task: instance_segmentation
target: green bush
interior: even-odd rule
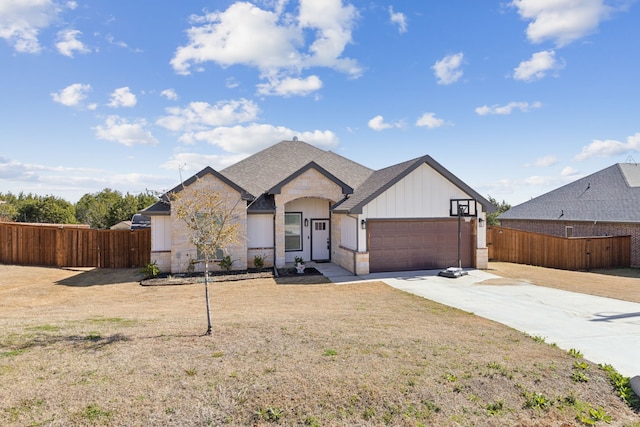
[[[261,255],[255,255],[254,257],[253,264],[254,262],[254,267],[260,269],[264,267],[265,255],[263,254]]]
[[[146,278],[153,278],[159,275],[160,271],[160,270],[155,260],[154,262],[149,263],[143,267],[142,271]]]
[[[231,259],[231,255],[227,254],[219,261],[220,268],[226,271],[230,271],[232,268],[235,261]]]

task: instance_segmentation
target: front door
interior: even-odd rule
[[[330,221],[326,219],[322,220],[312,219],[311,222],[311,261],[325,261],[330,260]]]

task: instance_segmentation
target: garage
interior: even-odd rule
[[[370,271],[375,272],[433,269],[438,269],[458,265],[458,218],[451,219],[415,220],[378,220],[370,219],[367,225]],[[473,267],[472,248],[472,221],[460,221],[461,233],[460,247],[462,267]]]

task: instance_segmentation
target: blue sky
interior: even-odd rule
[[[640,160],[640,6],[634,0],[376,1],[365,0],[127,1],[0,0],[0,191],[60,196],[74,203],[83,195],[110,188],[123,192],[166,191],[208,165],[219,170],[270,145],[294,137],[376,169],[428,154],[479,192],[515,205],[615,163]]]

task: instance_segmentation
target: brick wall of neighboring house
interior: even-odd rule
[[[636,267],[640,267],[640,223],[633,224],[629,223],[582,222],[560,221],[526,220],[500,219],[501,226],[514,229],[557,236],[562,237],[586,237],[609,236],[631,236],[631,266]],[[571,227],[571,236],[567,235],[567,227]]]

